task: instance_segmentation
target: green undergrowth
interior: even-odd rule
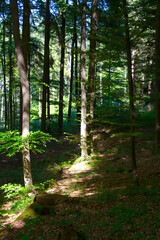
[[[64,202],[57,205],[52,213],[44,216],[38,216],[42,209],[35,209],[39,212],[34,218],[27,216],[23,219],[25,223],[21,229],[17,229],[12,226],[7,227],[8,234],[7,239],[26,239],[30,240],[35,239],[41,240],[45,239],[58,240],[58,232],[66,226],[72,226],[77,229],[84,232],[89,239],[95,239],[99,240],[112,239],[117,240],[121,239],[125,240],[130,239],[141,239],[160,240],[160,199],[159,176],[159,167],[155,159],[151,158],[150,153],[151,143],[146,142],[137,141],[136,149],[138,170],[141,186],[135,186],[134,183],[131,168],[129,143],[128,138],[120,142],[118,138],[111,139],[107,135],[107,142],[104,142],[105,146],[103,153],[97,151],[97,155],[92,156],[85,160],[86,165],[90,170],[82,172],[76,172],[71,176],[66,175],[65,178],[69,181],[68,188],[63,194],[71,194],[78,193],[79,203],[72,201],[69,203]],[[81,164],[84,160],[79,157],[79,150],[76,144],[78,143],[68,144],[65,140],[62,144],[55,142],[55,146],[48,144],[46,154],[32,156],[32,168],[33,178],[37,191],[42,192],[49,190],[54,190],[57,182],[63,180],[63,169],[69,169],[74,164]],[[5,171],[1,173],[0,177],[6,179],[11,184],[2,185],[1,188],[0,203],[2,207],[5,202],[10,204],[10,210],[5,210],[1,207],[1,221],[7,215],[18,214],[28,207],[33,201],[33,197],[28,196],[29,190],[23,187],[19,179],[22,179],[22,168],[11,168],[10,175]],[[14,181],[18,184],[13,183]]]
[[[57,239],[56,227],[59,231],[65,226],[73,226],[82,231],[88,236],[88,239],[93,239],[94,233],[98,237],[95,239],[140,239],[152,239],[159,240],[160,216],[160,192],[158,187],[152,186],[146,186],[144,185],[139,187],[133,186],[125,189],[110,191],[106,190],[97,194],[91,198],[84,198],[83,206],[80,204],[77,211],[77,205],[74,205],[74,202],[67,206],[65,204],[58,207],[55,211],[53,216],[41,216],[33,218],[25,218],[25,226],[19,231],[15,231],[12,239],[34,239],[33,235],[37,237],[37,239]],[[10,227],[8,232],[12,232]]]

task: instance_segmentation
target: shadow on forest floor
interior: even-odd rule
[[[46,192],[64,195],[71,199],[77,198],[79,201],[59,202],[57,203],[53,212],[49,215],[40,216],[32,218],[27,218],[22,221],[17,222],[8,226],[2,234],[7,239],[36,239],[42,240],[45,239],[71,239],[72,232],[71,228],[84,233],[85,237],[80,239],[160,239],[160,182],[159,178],[160,172],[159,163],[153,153],[153,139],[147,138],[136,138],[136,150],[137,162],[140,185],[138,188],[134,183],[131,170],[129,142],[128,138],[119,138],[113,137],[114,130],[102,128],[96,131],[94,138],[95,154],[91,157],[82,162],[79,156],[79,148],[78,143],[70,143],[66,140],[62,139],[62,143],[55,143],[47,145],[47,150],[44,154],[32,156],[32,171],[34,182],[38,184],[51,179],[46,186]],[[20,161],[14,162],[12,169],[10,168],[12,164],[9,159],[4,169],[0,171],[0,176],[4,185],[4,181],[21,183],[20,176],[22,169]],[[68,229],[68,238],[60,238],[63,234],[66,228]]]

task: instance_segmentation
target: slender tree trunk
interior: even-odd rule
[[[22,107],[23,109],[22,102],[23,102],[22,97],[22,87],[20,83],[20,116],[19,129],[19,130],[22,135]]]
[[[135,139],[134,135],[135,129],[135,114],[134,99],[133,82],[132,77],[131,52],[130,40],[129,31],[128,20],[128,16],[126,0],[123,0],[123,6],[125,23],[125,27],[126,43],[127,58],[128,74],[129,90],[130,108],[130,115],[131,131],[131,135],[130,139],[131,143],[131,156],[133,175],[135,180],[138,186],[138,183],[139,185],[138,179],[136,162],[135,145]]]
[[[47,97],[47,92],[49,95],[49,90],[46,90],[50,87],[48,87],[49,81],[49,49],[50,31],[50,21],[49,0],[46,0],[46,8],[45,25],[45,42],[44,59],[44,65],[43,82],[43,91],[42,108],[42,115],[41,126],[41,130],[44,132],[46,132],[46,100],[48,100]],[[49,100],[48,103],[49,105]]]
[[[133,91],[133,97],[135,100],[135,105],[136,103],[136,84],[138,76],[137,75],[137,66],[138,68],[137,63],[137,54],[136,50],[133,50],[132,53],[132,57],[131,55],[132,61],[132,78],[134,89],[133,88],[134,93]]]
[[[4,96],[2,95],[1,102],[1,124],[3,122],[3,118],[4,104]],[[2,93],[4,92],[4,85],[2,88]]]
[[[15,50],[17,58],[17,62],[19,71],[20,78],[22,89],[22,101],[23,105],[22,112],[22,137],[24,138],[28,136],[29,132],[29,127],[30,123],[29,118],[30,103],[29,94],[29,82],[27,78],[27,74],[24,56],[23,54],[20,36],[19,27],[18,7],[17,0],[11,0],[12,19],[13,21],[13,32],[15,43]],[[32,181],[31,168],[30,153],[29,148],[29,143],[27,143],[27,146],[23,147],[22,153],[23,161],[24,182],[24,186],[29,186],[33,185]]]
[[[127,68],[125,64],[124,75],[124,103],[126,104],[127,100],[127,96],[126,98],[127,92]]]
[[[155,129],[156,137],[156,146],[158,151],[160,148],[160,0],[157,0],[157,4],[156,21],[156,34],[155,51],[155,86],[155,100],[156,118],[156,125]]]
[[[3,46],[2,44],[3,58],[2,64],[3,70],[3,76],[4,92],[4,97],[5,113],[5,130],[7,130],[8,116],[8,110],[7,105],[8,107],[7,100],[6,84],[6,43],[5,45],[6,39],[6,30],[5,15],[5,0],[3,0]]]
[[[96,55],[96,36],[98,19],[98,15],[97,8],[98,0],[92,0],[92,13],[91,24],[90,41],[90,45],[89,64],[89,68],[88,85],[89,103],[89,111],[88,126],[88,130],[89,138],[88,136],[89,148],[89,152],[93,152],[93,128],[94,112],[94,108],[95,90],[95,73]]]
[[[39,114],[38,112],[39,116],[39,121],[41,118],[41,87],[39,85],[39,92],[38,96],[39,102]]]
[[[75,91],[76,101],[77,117],[78,122],[80,121],[81,117],[80,100],[80,92],[79,87],[80,89],[78,78],[78,53],[77,38],[77,31],[75,34]]]
[[[78,52],[77,37],[77,0],[74,0],[74,32],[75,48],[75,92],[76,102],[77,116],[78,124],[80,120],[80,98],[79,100],[80,96],[79,91],[78,76]]]
[[[47,59],[47,66],[48,64],[47,71],[47,77],[46,75],[47,83],[47,131],[50,132],[50,68],[49,53],[49,48],[50,34],[50,13],[49,6],[46,8],[48,8],[47,10],[47,14],[49,17],[47,17],[48,24],[47,22],[46,26],[49,28],[48,30],[49,34],[48,32],[46,39],[47,37],[47,43],[48,45],[46,53],[47,57],[46,55]],[[50,5],[50,2],[49,3]]]
[[[148,104],[148,111],[151,111],[152,101],[153,103],[152,96],[153,98],[152,94],[153,95],[152,87],[153,89],[153,84],[154,82],[152,80],[152,74],[153,64],[153,60],[150,60],[147,65],[148,65],[149,70],[148,68],[147,72],[148,70],[148,82],[147,80],[148,84],[148,98],[149,98],[148,102],[147,106]]]
[[[14,114],[13,119],[13,123],[14,129],[16,129],[16,125],[17,113],[17,93],[15,88],[14,87],[15,91],[13,95],[13,100],[14,98],[13,103],[13,109],[14,107],[13,114]]]
[[[112,106],[111,90],[111,52],[110,54],[109,60],[108,75],[108,105],[109,107]]]
[[[103,104],[103,85],[102,72],[102,62],[100,62],[100,102],[102,106]]]
[[[47,131],[50,132],[50,91],[49,87],[50,83],[50,79],[48,82],[47,93]]]
[[[10,118],[9,122],[11,131],[13,128],[13,123],[12,118],[13,120],[12,109],[12,94],[13,90],[12,92],[13,85],[12,87],[13,83],[13,63],[12,54],[13,54],[12,47],[12,23],[10,23],[10,38],[9,53],[9,80],[10,78],[9,85],[9,109],[10,115],[9,113]]]
[[[62,21],[61,34],[62,38],[61,51],[61,56],[60,73],[60,80],[59,97],[59,113],[58,126],[58,130],[61,135],[63,131],[63,100],[64,84],[64,69],[65,53],[65,33],[66,17],[66,13],[65,9],[62,13]]]
[[[81,156],[82,158],[86,158],[87,156],[87,131],[86,114],[86,108],[87,110],[86,101],[86,69],[85,65],[86,59],[86,16],[87,4],[87,0],[83,0],[83,4],[82,19],[81,39]]]
[[[68,115],[68,121],[72,120],[71,119],[71,112],[72,98],[73,84],[73,74],[74,60],[74,41],[75,43],[74,38],[74,37],[73,35],[71,50],[71,70],[70,85],[70,91],[69,100]]]

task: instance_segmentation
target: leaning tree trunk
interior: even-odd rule
[[[86,107],[87,109],[86,102],[86,70],[85,66],[86,58],[86,16],[87,4],[87,0],[83,0],[83,5],[82,20],[81,39],[81,156],[82,158],[86,158],[87,156],[87,132],[86,115]]]
[[[138,179],[136,162],[135,145],[135,138],[134,134],[135,130],[135,114],[134,99],[133,82],[132,78],[132,74],[131,55],[131,51],[130,40],[129,31],[128,20],[128,16],[126,0],[123,0],[123,7],[124,13],[125,27],[126,45],[127,57],[128,75],[129,88],[130,112],[130,117],[131,131],[131,135],[130,139],[131,143],[131,158],[132,164],[133,176],[138,186],[138,183],[139,185]]]
[[[89,106],[89,110],[88,127],[88,131],[89,137],[88,135],[89,149],[89,153],[93,153],[93,128],[94,112],[94,108],[95,90],[95,73],[96,55],[96,36],[98,19],[98,15],[97,8],[98,0],[92,0],[92,11],[91,24],[90,41],[90,45],[89,64],[89,69],[88,82]]]
[[[47,99],[47,92],[49,97],[49,91],[48,87],[49,81],[49,49],[50,31],[50,17],[49,4],[49,0],[46,0],[46,8],[45,25],[45,42],[44,59],[44,65],[43,82],[43,91],[42,108],[42,115],[41,126],[41,130],[44,132],[46,132],[46,99],[47,101],[48,99],[48,104],[49,106],[49,98]]]
[[[156,93],[155,100],[156,118],[156,126],[155,130],[156,134],[156,147],[158,151],[160,148],[160,0],[157,0],[157,5],[156,22],[156,34],[155,51],[155,86]]]
[[[22,107],[23,105],[22,112],[22,137],[24,138],[28,136],[29,134],[29,123],[30,125],[29,116],[29,108],[30,104],[29,93],[29,82],[27,78],[27,74],[25,62],[23,53],[22,48],[20,34],[19,30],[19,26],[18,7],[17,0],[11,0],[12,19],[13,21],[13,32],[15,43],[15,50],[17,59],[17,63],[19,71],[20,78],[22,90]],[[31,168],[30,154],[29,147],[29,143],[27,142],[22,151],[23,164],[24,178],[24,185],[26,186],[33,185],[32,181]]]

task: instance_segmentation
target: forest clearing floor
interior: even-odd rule
[[[95,131],[94,140],[95,154],[88,158],[82,161],[78,142],[71,142],[62,137],[61,142],[53,142],[48,145],[45,153],[36,155],[32,155],[32,174],[35,185],[39,186],[43,186],[45,192],[50,193],[54,193],[67,196],[71,201],[57,202],[52,212],[48,215],[31,217],[15,222],[15,218],[21,213],[24,207],[21,199],[23,194],[18,198],[6,199],[1,193],[0,204],[0,221],[0,239],[27,240],[33,239],[40,240],[76,239],[111,240],[143,239],[156,240],[160,239],[160,166],[158,157],[153,152],[154,138],[136,138],[136,148],[137,164],[140,186],[136,186],[134,182],[131,169],[129,139],[126,137],[115,137],[113,129],[100,128]],[[0,185],[7,183],[15,183],[22,184],[23,179],[22,164],[18,157],[7,158],[5,155],[0,155]],[[33,201],[33,197],[27,201],[28,206]],[[148,129],[149,133],[154,129]],[[76,141],[76,135],[72,138]],[[78,232],[76,236],[74,232]],[[63,234],[67,236],[63,238]]]

